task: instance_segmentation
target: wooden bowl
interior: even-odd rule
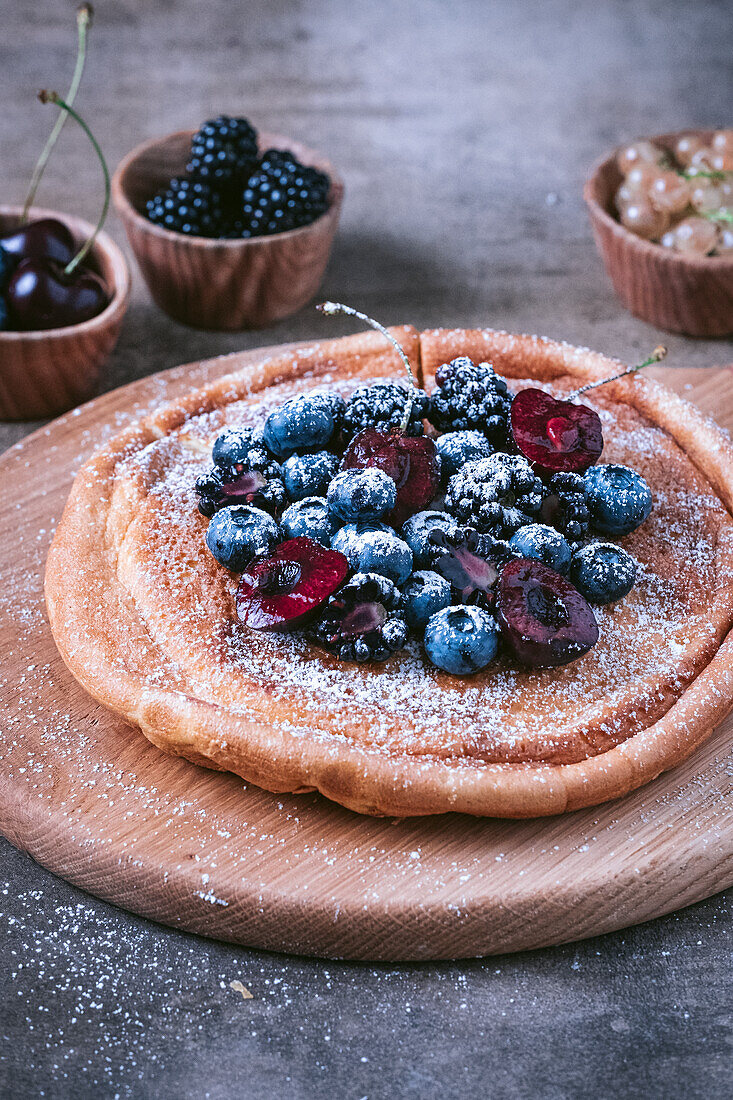
[[[0,331],[0,420],[42,419],[55,416],[89,399],[97,391],[102,367],[116,342],[130,294],[130,272],[122,252],[106,233],[100,232],[89,258],[89,265],[103,277],[111,291],[111,300],[105,310],[94,318],[68,327],[26,332]],[[93,226],[82,219],[50,210],[32,208],[31,219],[55,218],[67,225],[79,244],[93,232]],[[0,231],[10,230],[20,223],[22,206],[0,205]]]
[[[615,164],[615,151],[597,164],[585,186],[584,194],[596,243],[618,297],[634,315],[660,328],[693,336],[723,336],[733,333],[733,258],[690,256],[674,252],[637,236],[625,228],[616,218],[614,212],[614,195],[623,178]],[[713,130],[686,130],[648,138],[653,142],[670,147],[682,133],[695,133],[707,140],[712,136]]]
[[[236,330],[261,327],[295,313],[316,294],[326,267],[339,218],[344,186],[332,165],[301,144],[278,135],[259,134],[260,150],[274,146],[290,150],[304,163],[327,173],[332,181],[327,211],[313,223],[299,229],[263,237],[241,240],[208,239],[174,233],[151,223],[144,215],[146,201],[168,185],[170,178],[184,173],[193,131],[182,131],[140,145],[121,162],[114,175],[112,185],[114,203],[126,229],[127,235],[153,299],[172,318],[194,327],[217,330]]]

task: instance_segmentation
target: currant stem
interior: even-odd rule
[[[327,315],[334,315],[338,313],[343,313],[357,318],[365,322],[378,331],[391,343],[398,353],[407,373],[412,386],[417,389],[417,383],[413,375],[409,361],[402,348],[397,341],[387,329],[374,319],[350,306],[340,303],[327,301],[317,305],[316,309]],[[408,428],[413,405],[413,398],[410,394],[399,432],[403,435]]]
[[[21,218],[21,226],[26,223],[48,161],[68,117],[67,113],[61,110],[33,171]],[[66,98],[67,105],[73,106],[85,66],[87,35],[92,23],[93,9],[91,4],[85,2],[77,10],[78,45],[75,68]]]
[[[653,364],[661,361],[667,355],[667,348],[662,345],[658,345],[654,350],[651,356],[643,362],[607,378],[589,383],[569,394],[566,400],[572,401],[582,394],[590,390],[637,372]]]
[[[697,168],[693,170],[682,170],[677,173],[688,181],[692,181],[701,178],[717,181],[723,181],[729,176],[733,174],[729,171],[721,170],[706,170]]]
[[[733,212],[732,212],[726,208],[721,208],[716,211],[704,211],[700,212],[704,218],[717,224],[720,223],[733,224]]]
[[[100,161],[104,177],[105,196],[101,215],[91,235],[63,271],[67,276],[72,274],[85,258],[92,247],[106,219],[109,207],[111,186],[109,172],[104,156],[99,145],[88,126],[75,110],[54,91],[50,92],[43,90],[39,92],[38,97],[42,103],[54,103],[70,115],[81,127],[88,137]]]

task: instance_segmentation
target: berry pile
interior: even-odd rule
[[[700,255],[727,255],[733,253],[733,130],[723,130],[715,132],[708,144],[695,134],[683,134],[669,149],[643,139],[619,150],[615,160],[624,180],[615,194],[616,211],[622,224],[636,235],[678,252]]]
[[[337,660],[384,662],[413,638],[422,641],[427,660],[445,672],[463,677],[484,668],[500,654],[529,666],[553,667],[578,659],[597,642],[598,628],[591,604],[607,604],[625,597],[635,582],[636,562],[623,547],[607,540],[628,534],[646,520],[653,506],[649,487],[637,472],[617,464],[597,464],[603,443],[595,412],[576,401],[555,399],[538,389],[525,389],[513,398],[490,366],[462,357],[439,369],[434,395],[394,383],[360,384],[345,402],[337,393],[312,390],[278,405],[257,428],[226,429],[214,442],[212,467],[197,483],[200,511],[210,519],[205,542],[218,562],[240,575],[236,607],[242,623],[256,629],[298,631]],[[444,429],[437,438],[424,421]]]
[[[203,124],[193,137],[185,175],[171,179],[167,187],[146,202],[146,215],[150,221],[168,230],[188,235],[212,238],[243,239],[288,231],[310,224],[327,210],[330,184],[328,176],[314,168],[302,164],[291,152],[271,148],[259,154],[257,133],[247,120],[222,115]]]

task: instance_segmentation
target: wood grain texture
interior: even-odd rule
[[[184,236],[156,226],[144,216],[145,202],[167,186],[172,177],[184,174],[193,131],[181,131],[136,147],[120,164],[113,178],[113,200],[153,299],[171,317],[200,329],[237,330],[268,325],[297,311],[314,296],[322,280],[339,220],[344,186],[333,166],[307,147],[276,134],[262,133],[258,136],[261,150],[273,147],[289,149],[304,163],[327,173],[332,180],[328,210],[312,224],[289,232],[244,240],[226,240]]]
[[[66,327],[35,332],[0,332],[0,420],[26,420],[55,416],[89,399],[98,389],[101,370],[117,340],[130,295],[130,276],[127,263],[119,248],[105,232],[98,234],[89,263],[104,279],[111,292],[110,302],[101,314],[87,321]],[[50,210],[32,208],[30,218],[56,217],[68,226],[77,242],[82,243],[93,232],[93,226],[82,219]],[[19,206],[0,206],[0,231],[10,230],[18,224],[23,208]]]
[[[619,299],[636,317],[667,330],[693,336],[724,336],[733,333],[733,258],[723,256],[701,257],[677,253],[641,238],[626,229],[615,217],[613,199],[623,178],[615,164],[615,151],[597,165],[586,184],[584,192],[596,244]],[[652,136],[651,140],[669,147],[683,133],[696,133],[707,141],[712,136],[713,130],[688,130]]]
[[[733,761],[730,718],[686,763],[620,802],[555,819],[515,822],[451,817],[412,821],[363,818],[315,796],[274,796],[244,784],[235,776],[210,772],[164,755],[85,695],[63,666],[48,629],[41,593],[45,554],[75,471],[99,443],[153,406],[252,360],[244,353],[181,368],[134,384],[100,398],[11,449],[0,462],[0,516],[19,536],[0,545],[0,656],[0,827],[8,838],[58,874],[97,895],[156,920],[211,936],[260,947],[358,959],[426,959],[504,952],[581,938],[642,921],[702,898],[733,883]],[[733,423],[733,388],[730,371],[659,370],[658,376],[728,424]],[[14,489],[29,464],[35,473],[21,501]]]

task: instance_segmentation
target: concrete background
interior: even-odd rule
[[[408,321],[424,326],[485,324],[565,338],[635,361],[659,343],[660,333],[626,314],[614,298],[593,245],[580,194],[589,164],[622,139],[688,126],[731,124],[733,112],[733,7],[725,0],[688,3],[657,0],[493,0],[375,0],[363,5],[347,0],[232,0],[99,1],[85,84],[77,102],[114,165],[134,144],[224,111],[248,114],[259,127],[287,132],[324,151],[342,169],[347,189],[343,223],[323,290],[390,323]],[[574,946],[470,963],[370,967],[280,957],[227,947],[156,927],[81,894],[0,841],[0,1095],[15,1097],[281,1097],[412,1098],[720,1097],[730,1095],[733,1041],[730,893],[649,925]],[[0,182],[3,201],[19,201],[53,116],[33,99],[38,86],[67,88],[74,57],[74,2],[0,0]],[[189,360],[265,343],[353,331],[347,321],[326,322],[310,309],[263,332],[228,335],[188,331],[156,311],[135,268],[132,305],[104,381],[107,388]],[[80,135],[69,126],[49,168],[38,201],[94,219],[101,200],[98,169]],[[666,337],[671,365],[720,365],[733,359],[732,343]],[[21,438],[33,425],[1,425],[0,450]],[[247,1001],[228,984],[239,979],[254,995]],[[107,228],[121,242],[121,227],[114,216]]]

